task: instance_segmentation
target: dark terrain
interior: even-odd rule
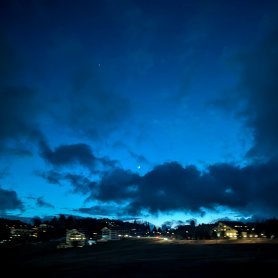
[[[165,241],[158,239],[127,239],[119,241],[99,243],[93,246],[88,246],[80,248],[56,249],[57,242],[37,244],[29,244],[6,247],[1,245],[1,272],[8,271],[8,277],[15,275],[27,277],[139,277],[216,277],[220,275],[227,277],[241,277],[247,275],[264,276],[268,275],[275,276],[278,269],[278,240],[242,240],[222,241],[218,240],[202,241]]]

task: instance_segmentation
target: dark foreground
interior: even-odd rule
[[[172,277],[215,277],[219,275],[227,277],[239,277],[252,274],[265,276],[277,273],[278,267],[278,242],[273,240],[241,241],[228,241],[224,242],[216,241],[166,241],[155,239],[128,239],[115,242],[109,242],[99,243],[94,246],[87,246],[82,248],[56,249],[57,243],[53,243],[8,247],[1,247],[1,272],[8,271],[7,277],[11,277],[15,274],[26,277],[65,277],[69,278],[74,277]]]

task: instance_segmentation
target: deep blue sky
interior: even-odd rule
[[[71,1],[51,0],[7,0],[0,3],[0,212],[2,216],[13,215],[29,217],[63,214],[98,217],[139,218],[160,224],[167,220],[171,221],[196,219],[200,222],[209,222],[226,216],[231,219],[277,217],[278,169],[278,5],[277,1],[258,1],[114,0]]]

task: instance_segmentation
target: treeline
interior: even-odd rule
[[[128,231],[134,230],[138,231],[145,232],[150,230],[149,223],[146,222],[142,223],[138,223],[135,219],[132,223],[119,220],[113,220],[106,218],[101,219],[91,218],[83,218],[71,216],[60,215],[60,216],[51,218],[50,220],[44,220],[38,217],[34,218],[32,222],[34,224],[28,224],[23,222],[19,220],[12,220],[0,218],[0,240],[5,239],[9,239],[13,231],[20,233],[20,230],[32,230],[29,239],[33,241],[46,241],[52,239],[65,237],[66,231],[72,229],[76,229],[86,234],[87,237],[96,237],[101,235],[101,229],[105,227],[111,228],[115,228]]]
[[[31,229],[32,227],[32,225],[25,223],[19,220],[14,220],[2,218],[0,218],[0,240],[7,239],[9,239],[10,235],[10,231],[12,227],[20,229]]]
[[[236,229],[240,232],[244,231],[248,231],[248,233],[253,234],[259,237],[272,238],[278,238],[278,219],[272,218],[273,219],[262,220],[264,221],[250,222],[242,223],[238,222],[240,226],[235,226],[233,221],[218,221],[220,222],[224,222],[232,227]],[[215,235],[212,228],[216,227],[218,222],[212,224],[200,224],[195,227],[195,223],[191,223],[191,225],[182,225],[178,226],[175,230],[175,237],[178,239],[212,239],[217,238],[216,233]]]
[[[147,222],[139,223],[134,220],[132,223],[119,220],[112,220],[107,218],[99,219],[87,217],[88,218],[82,218],[71,216],[67,216],[61,215],[58,217],[54,217],[50,220],[43,221],[39,218],[34,218],[33,222],[35,227],[44,227],[46,224],[45,229],[52,229],[56,237],[60,237],[64,236],[66,231],[70,229],[76,229],[83,232],[88,236],[92,236],[96,233],[100,233],[102,228],[106,227],[111,228],[115,228],[123,230],[133,230],[131,229],[140,230],[149,230],[149,225]]]
[[[163,229],[155,226],[151,228],[149,222],[129,222],[118,220],[113,220],[106,218],[102,219],[90,218],[83,218],[71,216],[59,215],[48,220],[44,220],[38,217],[33,219],[32,224],[24,223],[23,221],[0,218],[0,240],[8,240],[12,238],[17,241],[21,239],[35,241],[47,241],[51,239],[57,239],[65,237],[67,229],[76,229],[83,233],[89,238],[96,238],[101,236],[101,229],[105,227],[121,230],[133,235],[156,236],[170,236],[177,239],[212,239],[214,235],[212,232],[217,223],[211,224],[201,224],[197,225],[193,222],[188,225],[181,225],[173,229],[170,227]],[[262,221],[244,223],[243,225],[248,228],[258,235],[263,235],[268,238],[278,238],[278,219],[273,218]]]

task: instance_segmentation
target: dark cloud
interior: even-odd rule
[[[130,105],[127,99],[119,94],[114,92],[110,89],[103,88],[100,81],[94,76],[95,74],[90,71],[90,67],[82,68],[82,65],[79,73],[77,71],[75,78],[75,84],[73,84],[73,91],[69,93],[70,105],[70,109],[67,118],[68,123],[73,129],[78,131],[82,135],[86,135],[95,138],[99,138],[103,139],[103,136],[107,136],[112,132],[117,130],[125,121],[130,113],[129,109]]]
[[[256,156],[261,157],[272,157],[277,154],[278,138],[278,81],[277,77],[278,65],[278,22],[276,22],[276,27],[266,38],[257,49],[251,51],[247,54],[239,56],[242,67],[241,83],[242,89],[247,105],[242,115],[245,117],[247,126],[252,129],[254,138],[254,146],[250,149],[248,154],[252,157]]]
[[[200,186],[200,172],[193,166],[184,168],[179,164],[175,162],[157,165],[154,169],[144,175],[140,183],[138,193],[130,209],[132,213],[137,213],[144,209],[146,209],[152,213],[156,213],[160,211],[167,212],[177,210],[185,210],[200,211],[200,206],[194,196],[196,188]]]
[[[96,184],[98,184],[94,181],[92,181],[88,178],[81,175],[67,173],[64,177],[64,179],[68,181],[74,189],[74,192],[86,194],[88,194],[88,192],[92,192],[96,187]]]
[[[41,156],[49,163],[54,166],[66,166],[74,164],[78,164],[82,165],[86,167],[94,167],[97,159],[92,152],[90,146],[85,144],[80,144],[62,145],[56,148],[52,151],[46,143],[43,140],[41,143]]]
[[[101,65],[95,59],[86,57],[92,53],[88,49],[76,42],[76,38],[69,36],[62,40],[59,38],[54,38],[57,44],[50,49],[51,55],[50,60],[54,60],[47,66],[55,72],[58,68],[52,66],[59,63],[59,70],[63,71],[69,87],[58,95],[52,95],[49,99],[51,106],[48,107],[48,112],[56,122],[72,131],[75,136],[87,137],[99,140],[103,140],[116,131],[124,124],[129,117],[131,112],[129,99],[122,94],[109,86],[109,76],[103,73]],[[74,45],[69,52],[68,45]]]
[[[84,43],[72,32],[66,32],[65,26],[71,26],[78,14],[84,19],[74,24],[77,32],[84,32],[85,37],[98,36],[99,31],[102,39],[103,34],[94,22],[100,20],[104,23],[103,28],[109,25],[108,32],[111,27],[96,11],[100,9],[109,13],[109,5],[94,2],[77,5],[73,3],[69,4],[74,14],[65,13],[64,5],[57,2],[54,6],[47,4],[18,4],[16,9],[13,5],[3,5],[3,16],[0,20],[3,25],[7,34],[16,37],[9,42],[0,36],[0,54],[1,58],[0,65],[0,141],[7,138],[17,139],[23,135],[29,135],[38,132],[35,123],[45,124],[45,120],[62,129],[71,130],[74,136],[83,136],[92,138],[105,139],[113,132],[118,130],[130,114],[130,104],[128,99],[119,92],[114,91],[114,87],[109,86],[109,76],[99,66],[100,52],[104,51],[102,45],[98,50],[95,43],[88,42]],[[22,82],[27,84],[30,79],[33,85],[41,89],[42,93],[23,87]],[[43,119],[38,119],[38,116],[43,114]],[[3,125],[3,121],[11,123]],[[111,45],[104,40],[105,45]],[[87,15],[83,16],[86,9]],[[38,27],[33,28],[34,24]]]
[[[78,144],[61,145],[52,150],[51,150],[47,143],[43,140],[41,140],[40,148],[41,152],[40,153],[45,160],[52,165],[57,167],[62,166],[67,166],[74,165],[78,164],[94,171],[96,167],[112,167],[117,164],[117,160],[111,160],[106,157],[96,157],[93,153],[89,145],[80,143]]]
[[[0,63],[0,152],[7,154],[18,155],[23,155],[30,154],[30,150],[26,149],[26,146],[36,143],[39,138],[41,138],[41,133],[38,126],[38,119],[40,108],[39,109],[38,93],[30,87],[21,84],[19,76],[22,74],[23,66],[14,49],[2,38],[0,38],[0,54],[1,58]]]
[[[115,204],[111,204],[105,205],[96,205],[89,208],[81,208],[77,210],[76,211],[96,216],[96,215],[109,217],[110,216],[116,216],[117,218],[122,216],[125,215],[126,211],[126,209],[120,208]]]
[[[126,213],[132,215],[139,215],[144,211],[154,214],[161,212],[169,212],[178,211],[191,212],[203,215],[205,209],[217,210],[219,206],[229,208],[242,213],[261,215],[273,215],[277,214],[278,210],[276,199],[278,179],[277,169],[278,165],[278,161],[271,161],[265,164],[251,165],[243,167],[229,164],[215,164],[208,167],[203,173],[194,166],[183,167],[176,162],[166,163],[158,166],[141,177],[133,172],[118,169],[104,175],[96,187],[94,191],[88,199],[106,202],[114,202],[121,203],[126,201],[130,204],[126,209]]]
[[[74,194],[75,193],[90,194],[96,187],[96,182],[92,181],[87,177],[84,176],[80,174],[67,173],[63,173],[52,170],[48,171],[42,172],[36,170],[36,174],[44,179],[49,183],[51,184],[64,185],[69,183],[73,189]]]
[[[137,186],[140,180],[141,179],[139,175],[129,170],[117,169],[110,172],[106,172],[102,177],[98,185],[98,190],[92,194],[91,199],[97,199],[103,201],[118,201],[118,202],[126,200],[130,198],[134,198],[137,194],[137,189],[138,190]]]
[[[262,41],[246,51],[240,51],[237,55],[233,55],[233,66],[237,68],[239,72],[239,83],[237,87],[223,92],[224,96],[210,103],[215,107],[221,108],[227,111],[235,113],[237,120],[241,120],[251,133],[252,140],[252,144],[247,153],[247,158],[258,159],[269,159],[278,155],[277,151],[278,133],[278,83],[276,73],[278,69],[278,56],[277,52],[278,44],[278,24],[277,19],[272,22],[271,31],[266,32]]]
[[[48,183],[53,184],[61,185],[61,179],[63,179],[63,175],[60,173],[56,171],[52,170],[48,171],[44,171],[46,172],[39,171],[35,171],[35,174],[41,177],[47,181]]]
[[[53,208],[55,207],[51,204],[45,201],[44,201],[43,197],[39,197],[37,198],[36,199],[36,206],[41,207],[49,208]]]
[[[81,174],[64,173],[63,174],[52,171],[40,174],[51,183],[61,184],[68,183],[72,186],[74,192],[87,195],[86,201],[97,201],[103,204],[113,202],[119,205],[128,204],[128,206],[120,208],[125,211],[126,215],[135,215],[139,216],[146,212],[153,214],[164,212],[168,213],[176,211],[191,212],[202,215],[204,215],[206,209],[217,211],[219,206],[234,210],[240,213],[262,217],[269,215],[276,215],[278,211],[276,196],[278,192],[278,161],[272,160],[263,164],[255,164],[242,167],[235,165],[223,163],[210,165],[202,172],[193,165],[184,167],[176,162],[171,162],[156,166],[156,167],[142,176],[129,170],[116,169],[103,173],[99,180],[94,180]],[[104,215],[109,212],[101,204],[98,209],[90,211],[99,211],[101,206]]]
[[[4,213],[9,210],[15,210],[20,209],[18,210],[23,210],[23,204],[21,200],[18,197],[16,192],[12,190],[7,190],[0,188],[0,212],[3,213]]]
[[[12,149],[14,154],[16,154],[16,150],[13,146],[11,149],[10,145],[14,146],[22,141],[28,141],[28,145],[31,141],[36,142],[40,137],[41,139],[41,134],[37,125],[36,117],[38,114],[38,108],[35,97],[35,92],[29,88],[25,87],[0,87],[0,150],[7,152]],[[22,151],[20,148],[18,154],[22,155]]]

